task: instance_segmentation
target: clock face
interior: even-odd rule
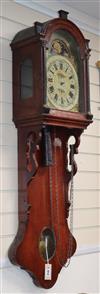
[[[47,101],[49,107],[62,110],[71,111],[75,108],[77,109],[74,111],[78,111],[78,104],[79,90],[79,86],[77,74],[71,62],[64,56],[59,55],[55,55],[50,57],[49,56],[47,63]]]

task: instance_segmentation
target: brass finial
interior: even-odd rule
[[[68,17],[69,12],[63,10],[59,10],[58,13],[60,18],[65,19],[69,18]]]

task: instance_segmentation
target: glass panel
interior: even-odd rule
[[[21,99],[27,99],[28,97],[32,97],[33,91],[33,81],[32,66],[32,60],[30,59],[25,59],[21,65]]]
[[[83,108],[81,104],[83,103],[83,96],[81,84],[82,78],[82,74],[80,70],[81,66],[80,49],[78,44],[76,40],[70,33],[65,30],[58,30],[53,34],[52,35],[47,52],[46,51],[47,57],[47,96],[45,100],[45,106],[62,110],[75,112],[79,111]]]
[[[48,228],[45,228],[41,233],[40,239],[39,242],[39,248],[40,254],[43,258],[43,259],[47,261],[53,257],[55,252],[56,245],[55,238],[54,234],[52,230]]]

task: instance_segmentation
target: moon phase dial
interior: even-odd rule
[[[53,56],[48,58],[47,65],[47,105],[52,108],[69,111],[74,111],[74,108],[76,109],[75,111],[78,111],[78,106],[79,90],[79,86],[77,74],[73,66],[69,60],[64,56],[56,55]]]

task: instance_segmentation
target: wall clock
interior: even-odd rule
[[[92,116],[90,110],[89,85],[88,64],[90,50],[88,44],[78,27],[67,18],[68,13],[61,10],[58,18],[43,23],[36,22],[33,26],[22,31],[16,34],[11,44],[13,56],[13,119],[18,131],[18,186],[19,220],[18,232],[9,250],[9,257],[12,263],[18,265],[29,272],[35,284],[41,287],[48,288],[52,287],[55,283],[61,269],[69,260],[76,250],[76,242],[68,223],[68,218],[73,200],[73,177],[77,171],[77,166],[73,156],[78,152],[78,148],[80,141],[80,137],[85,128],[92,122]],[[74,136],[74,143],[68,147],[68,143],[71,136]],[[69,168],[70,164],[71,170]]]

